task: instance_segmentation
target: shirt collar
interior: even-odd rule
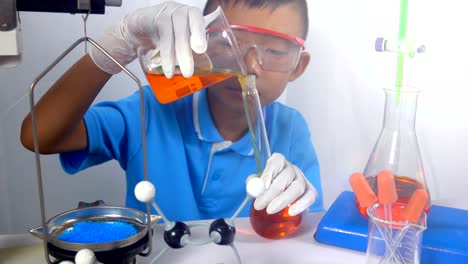
[[[224,140],[216,128],[210,113],[206,94],[206,89],[204,89],[194,94],[192,101],[193,124],[195,132],[199,140],[213,143],[218,142],[222,142]],[[233,143],[230,147],[232,150],[237,152],[245,156],[253,156],[253,151],[249,133],[246,133],[241,139]]]

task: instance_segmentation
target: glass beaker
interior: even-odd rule
[[[165,78],[162,67],[159,46],[149,50],[143,46],[138,48],[137,52],[140,64],[151,87],[158,101],[165,104],[172,102],[214,84],[230,78],[235,77],[239,74],[246,74],[245,65],[241,56],[234,36],[221,8],[219,6],[216,10],[204,17],[207,36],[207,52],[200,54],[192,52],[194,63],[194,72],[193,76],[189,78],[185,78],[181,73],[178,65],[176,65],[174,75],[171,79]]]
[[[420,257],[423,231],[426,229],[426,213],[422,212],[418,222],[414,223],[407,221],[386,221],[384,215],[384,205],[377,203],[372,206],[367,208],[367,213],[369,221],[368,243],[366,252],[367,258],[367,264],[416,264],[420,263]]]
[[[392,210],[396,220],[401,220],[401,213],[405,205],[409,200],[415,190],[420,189],[424,189],[429,193],[426,183],[424,171],[419,147],[415,129],[415,120],[419,90],[412,88],[414,87],[404,86],[397,90],[395,86],[384,89],[385,95],[385,109],[383,121],[383,127],[371,153],[363,173],[375,193],[378,194],[377,181],[377,174],[383,170],[388,170],[392,172],[394,176],[398,199],[397,203],[393,203]],[[366,216],[366,208],[361,208],[357,202],[356,203],[362,215]],[[425,211],[428,212],[431,205],[429,197]]]
[[[255,75],[239,76],[239,81],[242,87],[242,94],[245,111],[255,158],[259,177],[260,176],[271,153],[265,127],[262,109],[255,83]],[[290,216],[288,212],[290,205],[275,214],[268,214],[265,209],[261,210],[257,210],[253,207],[255,200],[251,202],[250,215],[250,222],[252,227],[257,234],[263,237],[271,239],[276,239],[284,237],[290,234],[296,230],[301,222],[302,218],[301,214]]]

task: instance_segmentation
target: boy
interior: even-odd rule
[[[149,180],[156,186],[156,201],[168,218],[176,221],[230,217],[238,207],[245,196],[246,177],[256,172],[238,83],[234,78],[167,105],[158,103],[149,87],[144,87]],[[301,48],[308,29],[307,6],[305,0],[241,0],[208,0],[203,13],[208,14],[220,5],[233,29],[249,73],[256,75],[256,84],[264,110],[268,137],[273,155],[268,161],[262,177],[268,190],[255,200],[255,209],[274,214],[293,202],[289,214],[296,215],[310,207],[314,210],[322,210],[322,197],[318,164],[305,121],[297,111],[275,102],[284,90],[288,82],[296,79],[304,72],[311,56]],[[41,153],[60,153],[60,159],[65,171],[72,174],[86,168],[115,158],[126,172],[127,190],[126,205],[145,211],[144,204],[136,200],[133,192],[135,185],[143,179],[139,101],[138,93],[116,102],[106,102],[90,107],[92,102],[110,77],[121,70],[96,49],[92,50],[69,69],[38,102],[36,109]],[[140,9],[131,13],[101,38],[98,43],[123,65],[127,64],[136,58],[136,46],[152,48],[156,43],[160,48],[164,73],[169,78],[173,76],[176,60],[185,77],[193,75],[193,60],[191,51],[203,53],[207,46],[202,12],[198,9],[172,2],[166,2],[155,6]],[[26,148],[33,150],[30,116],[26,116],[22,126],[21,141]],[[279,50],[271,45],[272,40],[282,42],[286,48]],[[248,216],[248,205],[239,215]]]

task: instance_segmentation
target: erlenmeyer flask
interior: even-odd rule
[[[207,49],[205,53],[199,54],[192,52],[194,67],[194,72],[191,77],[185,78],[180,70],[180,66],[176,64],[174,77],[167,79],[163,73],[162,63],[160,51],[160,47],[149,48],[144,45],[140,46],[137,51],[140,64],[151,87],[158,101],[164,104],[170,103],[200,90],[236,76],[239,74],[245,74],[246,71],[235,37],[220,6],[216,10],[204,17],[207,40]]]
[[[261,105],[255,83],[255,75],[249,75],[247,76],[240,76],[239,81],[243,89],[242,93],[244,106],[252,144],[257,167],[258,175],[261,175],[268,159],[271,155],[270,149],[265,127]],[[276,239],[284,237],[290,234],[296,230],[300,224],[303,216],[300,214],[293,216],[289,215],[288,211],[291,204],[282,210],[274,214],[267,214],[266,209],[260,210],[256,210],[253,205],[255,201],[252,201],[250,212],[250,222],[252,227],[257,234],[263,237],[271,239]]]
[[[364,175],[375,193],[378,194],[376,175],[383,170],[390,170],[394,175],[398,197],[398,201],[392,207],[394,218],[399,216],[402,210],[415,190],[422,188],[429,192],[427,188],[421,156],[415,129],[415,122],[418,96],[420,91],[408,86],[403,86],[398,90],[394,87],[384,89],[385,95],[385,109],[383,121],[383,126],[377,141],[371,153],[364,171]],[[362,215],[366,216],[366,208],[358,208]],[[432,204],[428,201],[425,210],[427,212]]]

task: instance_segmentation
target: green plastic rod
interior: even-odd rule
[[[401,0],[400,7],[399,28],[398,39],[399,43],[402,43],[406,38],[407,21],[408,13],[408,0]],[[403,77],[404,55],[401,51],[399,51],[397,57],[396,83],[397,99],[399,99],[400,94],[400,90],[402,86]]]

